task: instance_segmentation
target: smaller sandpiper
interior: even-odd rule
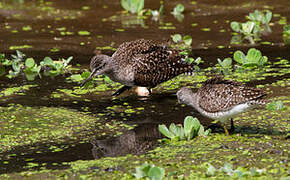
[[[249,109],[256,107],[260,105],[265,105],[268,101],[264,98],[267,94],[264,90],[255,88],[253,87],[249,87],[241,83],[229,80],[226,80],[221,77],[215,77],[215,78],[207,80],[203,85],[196,93],[193,93],[191,89],[184,87],[177,92],[177,96],[179,103],[183,103],[192,106],[202,115],[212,119],[220,121],[227,136],[230,133],[227,129],[225,124],[227,120],[231,120],[231,131],[234,131],[233,117],[240,113],[244,112]]]

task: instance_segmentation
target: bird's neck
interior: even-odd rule
[[[199,98],[196,93],[193,93],[193,91],[190,97],[189,95],[188,103],[193,107],[196,109],[200,109],[199,108],[198,102]]]

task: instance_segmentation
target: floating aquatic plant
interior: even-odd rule
[[[290,36],[290,25],[284,25],[283,30],[283,36]]]
[[[40,65],[37,64],[33,58],[26,58],[26,55],[21,52],[17,50],[15,55],[11,55],[12,59],[10,60],[6,58],[4,54],[0,54],[0,75],[2,75],[6,74],[6,69],[10,69],[8,74],[6,76],[9,78],[13,78],[18,76],[19,74],[24,73],[25,76],[27,80],[32,81],[34,80],[36,76],[42,77],[41,76],[41,71],[43,71],[43,75],[53,77],[62,74],[64,74],[66,69],[67,69],[68,65],[72,59],[72,56],[67,59],[62,59],[59,61],[54,61],[49,57],[45,57],[43,61],[40,62]]]
[[[247,23],[243,23],[235,22],[235,21],[231,23],[231,26],[232,30],[236,32],[241,34],[242,35],[233,36],[231,43],[233,44],[236,43],[242,43],[240,42],[244,39],[248,39],[249,40],[251,44],[255,44],[255,41],[260,40],[260,34],[259,36],[260,28],[258,25],[251,21],[245,22]]]
[[[266,65],[268,62],[268,58],[266,56],[262,56],[262,52],[254,48],[250,48],[247,53],[247,55],[246,55],[241,51],[239,51],[239,50],[234,53],[234,57],[233,55],[235,61],[244,67],[253,67],[257,66],[261,67]]]
[[[222,61],[219,57],[217,60],[218,60],[218,66],[222,67],[221,68],[221,72],[226,75],[231,73],[232,71],[232,58],[226,58],[223,60]]]
[[[74,57],[70,57],[67,59],[61,59],[61,61],[54,61],[49,57],[45,57],[43,61],[40,62],[41,67],[44,69],[44,75],[53,77],[64,73],[68,65],[72,59]]]
[[[172,140],[190,140],[197,136],[207,136],[210,132],[210,130],[209,129],[205,131],[203,125],[201,125],[198,119],[191,116],[187,116],[184,120],[184,126],[180,125],[176,125],[173,123],[169,126],[169,130],[164,124],[158,126],[159,131],[165,136],[171,139]]]
[[[283,104],[284,103],[280,100],[281,101],[273,101],[267,104],[266,108],[269,110],[275,111],[284,109]]]
[[[208,166],[206,174],[208,176],[214,176],[218,173],[225,173],[230,176],[238,177],[239,178],[251,176],[253,177],[258,176],[266,172],[265,171],[264,169],[261,169],[251,168],[250,171],[244,170],[246,169],[240,168],[234,169],[232,165],[228,163],[225,163],[224,166],[218,169],[214,167],[214,166],[209,163],[208,162]]]
[[[184,17],[183,13],[185,9],[183,5],[179,3],[179,4],[176,5],[171,13],[177,20],[181,22],[184,18]]]
[[[124,9],[133,14],[136,14],[137,12],[138,15],[142,14],[142,11],[144,7],[144,0],[121,0],[121,5]]]
[[[140,167],[136,167],[136,173],[132,174],[138,179],[144,178],[148,179],[147,178],[151,180],[162,180],[164,178],[165,174],[165,170],[162,168],[147,163],[143,163]]]
[[[160,10],[149,10],[151,11],[152,19],[156,21],[159,19],[160,19],[160,18],[164,13],[164,7],[162,3],[159,9]]]
[[[180,54],[185,56],[184,60],[186,61],[184,62],[191,64],[191,63],[195,63],[196,64],[195,69],[197,71],[201,69],[196,65],[199,65],[202,61],[203,60],[199,57],[195,59],[191,57],[189,57],[191,53],[191,51],[192,37],[190,35],[186,35],[182,37],[182,35],[180,34],[173,34],[175,35],[171,35],[172,40],[175,44],[172,45],[172,47],[178,49],[183,50],[180,53]]]
[[[258,10],[256,10],[252,13],[248,13],[250,14],[246,17],[250,20],[248,21],[243,23],[234,21],[230,24],[231,27],[234,32],[239,33],[238,35],[234,35],[232,38],[231,43],[233,44],[237,43],[237,44],[241,43],[244,39],[247,39],[251,44],[255,44],[256,41],[260,40],[261,33],[262,34],[267,34],[271,32],[271,29],[269,25],[270,22],[272,17],[272,12],[268,10],[264,13]]]
[[[190,35],[186,35],[182,37],[182,35],[180,34],[173,34],[175,35],[171,35],[171,37],[174,43],[175,43],[179,44],[179,48],[182,49],[190,48],[192,43],[192,37]]]
[[[225,75],[235,74],[237,75],[240,73],[244,73],[250,70],[257,70],[255,71],[256,72],[252,71],[256,77],[257,72],[260,71],[262,72],[264,67],[266,67],[266,65],[270,64],[267,57],[262,55],[261,51],[258,50],[254,48],[250,48],[247,53],[248,54],[244,54],[242,51],[238,50],[234,52],[233,59],[229,57],[222,60],[218,58],[217,60],[218,62],[216,65],[216,71]],[[238,63],[234,65],[233,62],[234,62]],[[247,75],[251,74],[249,71]]]
[[[290,44],[290,25],[284,25],[283,30],[283,39],[285,43],[286,44]]]
[[[256,23],[258,23],[264,25],[269,25],[270,22],[272,18],[272,12],[268,10],[266,10],[264,14],[262,11],[256,10],[253,12],[248,14],[250,15],[246,17],[248,18],[248,19]]]
[[[249,68],[262,67],[268,64],[269,63],[268,60],[267,56],[263,56],[261,52],[261,51],[258,50],[254,48],[250,48],[247,53],[246,55],[241,51],[239,50],[235,51],[233,56],[234,62],[235,60],[238,64],[238,67],[243,68]],[[232,67],[232,58],[226,58],[223,60],[222,60],[218,58],[218,64],[221,68],[226,69],[231,69]]]

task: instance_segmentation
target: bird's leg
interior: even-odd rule
[[[234,122],[233,123],[233,118],[231,118],[231,126],[230,131],[231,133],[235,131]]]
[[[124,92],[125,91],[131,89],[131,86],[122,86],[121,88],[116,91],[116,92],[111,95],[113,96],[117,96]]]
[[[223,124],[223,127],[226,135],[229,136],[229,133],[227,129],[225,124]]]
[[[149,88],[147,88],[150,96],[152,93],[151,88],[147,87]]]

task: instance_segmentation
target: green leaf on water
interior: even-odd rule
[[[121,0],[121,6],[126,10],[134,14],[137,13],[139,14],[143,9],[144,7],[144,0]]]
[[[225,166],[221,168],[222,171],[230,175],[233,173],[233,166],[230,164],[226,162],[224,165]]]
[[[199,136],[203,136],[205,134],[204,127],[205,126],[201,125],[200,126],[198,133]]]
[[[125,10],[130,11],[129,0],[121,0],[121,5]]]
[[[232,64],[232,59],[230,58],[225,58],[223,62],[224,66],[227,67],[231,66]]]
[[[171,123],[169,127],[170,132],[171,132],[176,136],[178,134],[176,125],[173,123]]]
[[[78,34],[82,36],[85,36],[90,35],[90,32],[86,31],[78,31]]]
[[[157,167],[155,166],[156,167],[151,167],[148,172],[148,178],[149,176],[151,180],[162,180],[164,178],[165,174],[165,170],[162,168]]]
[[[273,101],[267,104],[266,108],[269,110],[275,111],[278,110],[282,110],[283,108],[283,103],[280,99],[279,101]]]
[[[35,62],[33,58],[27,58],[25,62],[25,66],[29,68],[32,68],[35,64]]]
[[[216,171],[216,168],[210,164],[208,162],[209,167],[207,169],[206,175],[209,176],[214,176]]]
[[[192,37],[188,35],[185,35],[183,38],[184,43],[188,46],[191,46],[192,42]]]
[[[177,125],[176,128],[176,136],[177,136],[179,140],[184,140],[185,138],[184,130],[182,126],[181,125]]]
[[[27,80],[32,81],[36,79],[34,78],[38,75],[35,73],[30,73],[32,72],[28,73],[25,73],[25,75],[27,79]]]
[[[175,35],[171,35],[173,42],[177,43],[181,41],[182,40],[182,36],[179,34],[173,34]]]
[[[251,21],[247,21],[249,22],[243,23],[241,25],[241,29],[246,35],[250,35],[255,25],[255,23]]]
[[[218,62],[221,67],[224,68],[231,68],[232,64],[232,59],[230,58],[225,58],[222,62],[218,57]]]
[[[28,26],[23,26],[22,29],[24,31],[31,31],[32,30],[31,26],[27,25]]]
[[[197,118],[193,118],[192,121],[193,121],[192,124],[193,122],[194,136],[195,136],[199,135],[198,134],[199,129],[201,125],[198,119]]]
[[[230,25],[232,29],[232,30],[236,32],[240,32],[240,23],[239,23],[235,21],[233,21],[233,23],[232,21]]]
[[[143,164],[139,167],[134,168],[136,169],[136,173],[134,173],[134,176],[139,179],[140,178],[146,177],[150,168],[150,165],[146,163]]]
[[[141,11],[142,11],[144,7],[144,0],[133,0],[136,2],[137,6],[137,12],[139,15]]]
[[[235,51],[234,56],[233,56],[235,61],[239,63],[239,64],[243,64],[245,61],[246,56],[245,55],[243,52],[238,50],[239,51]]]
[[[203,28],[200,30],[207,32],[208,32],[212,29],[208,28]]]
[[[107,83],[112,83],[113,82],[109,77],[105,75],[104,77],[104,81]]]
[[[194,61],[198,66],[202,61],[201,57],[197,57]]]
[[[258,62],[262,57],[262,53],[258,50],[254,48],[250,48],[252,49],[249,49],[246,57],[247,61],[246,63],[253,64],[258,64]]]
[[[53,60],[49,57],[45,57],[41,63],[40,64],[42,65],[53,66],[54,64]]]
[[[283,36],[288,36],[286,37],[290,36],[290,25],[284,25],[283,28]]]
[[[84,80],[85,79],[89,77],[90,73],[89,71],[86,71],[82,73],[81,76]]]
[[[194,127],[193,121],[194,121],[192,116],[187,116],[184,121],[184,131],[185,135],[187,138],[187,140],[189,140],[193,138],[193,132],[194,130],[193,125]]]
[[[74,74],[69,77],[75,82],[79,82],[83,80],[82,76],[79,74]]]
[[[186,57],[185,60],[186,63],[190,64],[195,61],[194,59],[190,57]]]
[[[164,13],[164,6],[165,5],[161,4],[159,10],[159,14],[161,17]]]
[[[183,5],[180,3],[176,5],[173,12],[178,13],[176,14],[181,14],[184,10],[185,9]]]
[[[265,19],[267,24],[271,21],[272,17],[272,12],[271,11],[267,11],[266,16],[265,14]]]
[[[136,173],[133,174],[135,177],[136,178],[138,179],[147,177],[148,179],[155,180],[162,180],[164,178],[165,174],[165,170],[162,168],[152,165],[151,165],[147,163],[143,163],[140,167],[136,167]]]
[[[158,125],[158,129],[160,133],[161,133],[165,136],[171,139],[172,138],[174,137],[174,134],[168,130],[168,128],[164,125]]]

